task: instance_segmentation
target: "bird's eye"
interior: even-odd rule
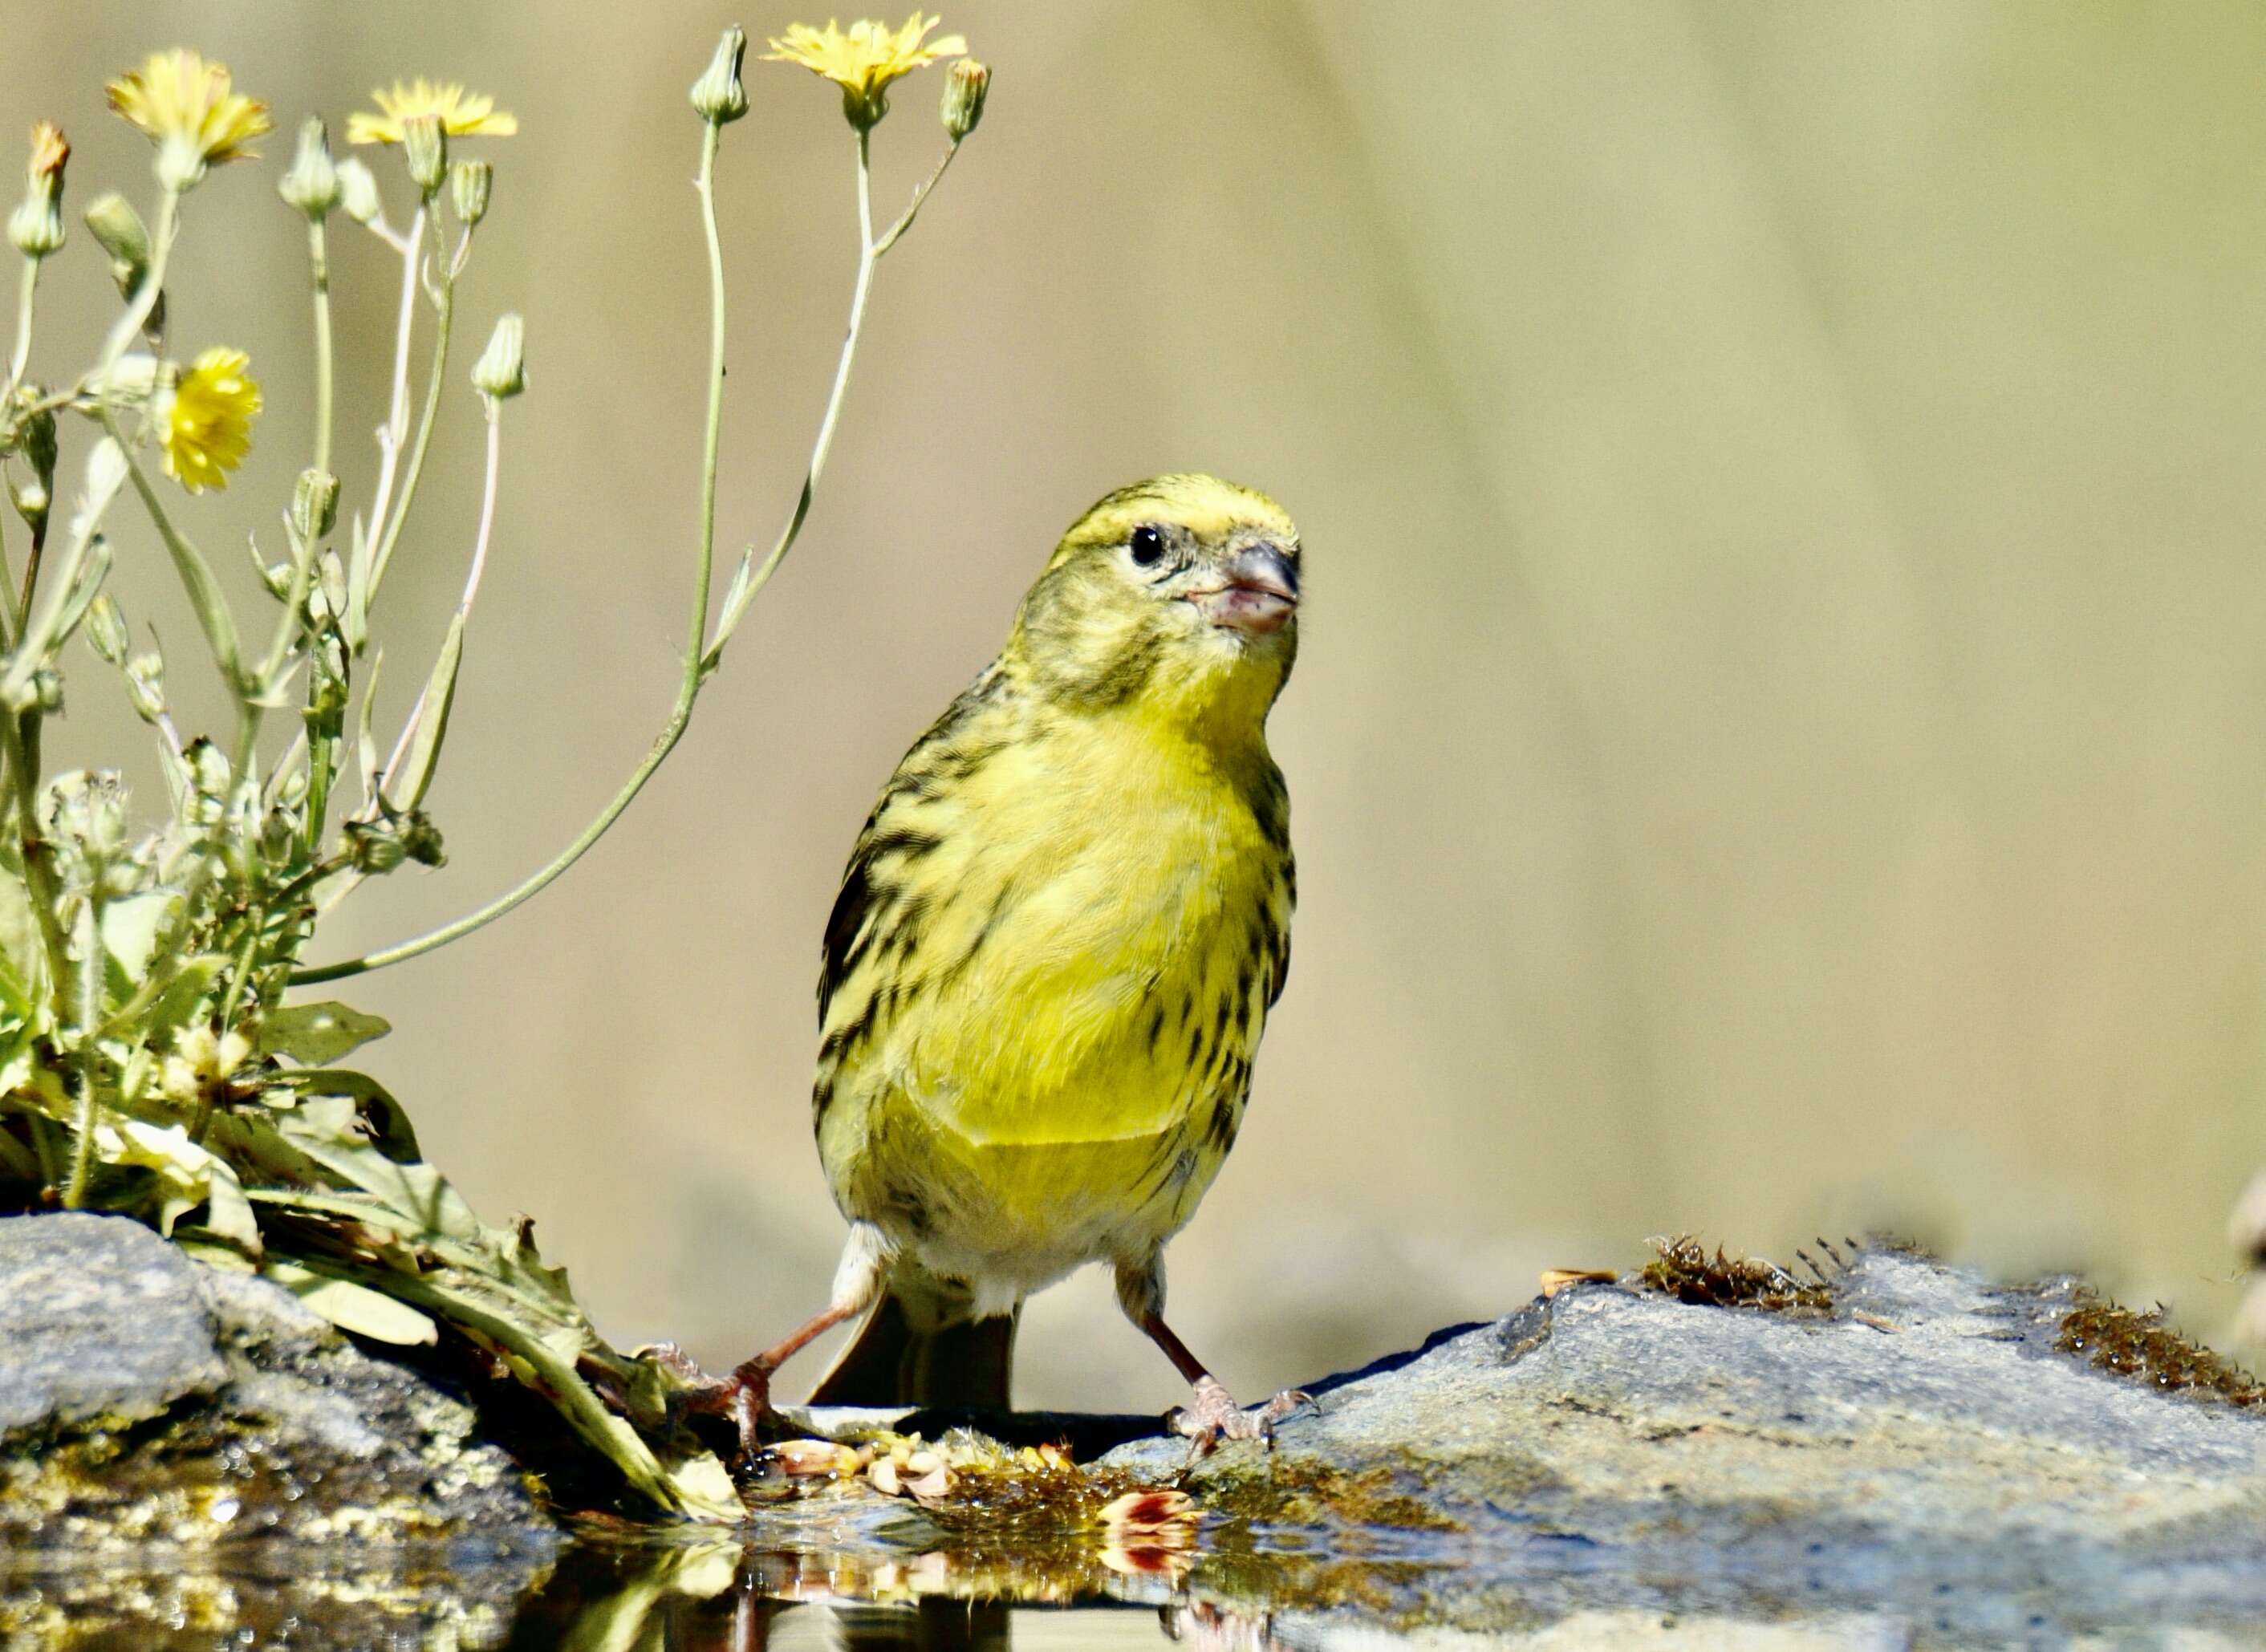
[[[1144,524],[1134,529],[1129,542],[1129,554],[1136,564],[1144,567],[1154,566],[1165,555],[1166,543],[1162,531],[1155,525]]]

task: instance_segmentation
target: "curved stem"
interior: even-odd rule
[[[12,401],[14,392],[22,382],[28,365],[28,355],[33,330],[36,289],[42,259],[26,255],[21,279],[16,335],[12,348],[5,394],[0,399]]]
[[[857,187],[860,229],[860,252],[849,319],[831,390],[796,503],[784,529],[761,566],[749,577],[744,569],[727,595],[713,640],[699,660],[703,674],[713,672],[720,663],[723,650],[749,606],[786,557],[806,522],[823,471],[853,365],[875,266],[883,249],[876,245],[873,232],[867,133],[860,131],[857,139]],[[908,223],[920,202],[917,194],[913,207],[889,235],[892,241]]]
[[[374,552],[369,582],[370,598],[374,602],[418,490],[439,408],[450,345],[453,305],[453,278],[444,274],[434,296],[436,308],[436,328],[426,396],[406,471],[402,477],[399,499]]]
[[[713,122],[706,125],[698,185],[709,259],[712,327],[706,423],[704,441],[698,556],[686,664],[671,711],[648,753],[597,816],[557,857],[515,888],[479,910],[421,936],[355,959],[293,972],[291,985],[312,984],[358,975],[430,952],[472,932],[515,909],[551,884],[593,846],[626,810],[683,735],[703,679],[701,651],[713,577],[715,480],[720,450],[725,353],[725,292],[720,242],[715,215],[713,174],[721,128]]]
[[[426,208],[421,203],[400,248],[404,266],[388,419],[380,432],[382,451],[379,479],[373,497],[369,531],[379,533],[389,513],[402,442],[406,435],[408,360],[413,319],[418,264],[427,216]]]
[[[491,397],[486,405],[487,439],[484,491],[475,547],[457,613],[458,621],[468,621],[479,588],[491,540],[500,480],[501,429],[501,403]],[[380,813],[380,798],[389,787],[383,783],[398,775],[428,710],[432,683],[428,682],[420,692],[382,771],[379,791],[367,800],[363,815],[373,819]]]
[[[133,342],[141,335],[161,296],[170,254],[178,232],[179,194],[175,189],[161,189],[157,228],[153,237],[150,262],[134,296],[108,334],[94,375],[101,393],[106,394],[111,371]]]

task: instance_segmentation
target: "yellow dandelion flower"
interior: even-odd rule
[[[205,349],[179,379],[164,415],[162,437],[164,471],[192,493],[226,486],[226,472],[238,468],[250,445],[250,426],[263,406],[259,384],[247,375],[248,357],[244,352],[221,346]]]
[[[200,180],[208,164],[253,157],[243,145],[273,128],[267,105],[233,91],[229,69],[194,52],[177,49],[151,55],[139,69],[126,72],[106,86],[110,106],[158,146],[158,178],[169,187],[183,191]]]
[[[943,58],[962,55],[968,50],[964,37],[955,34],[923,45],[925,36],[941,21],[916,11],[902,27],[894,31],[877,20],[858,20],[844,33],[831,18],[822,31],[803,24],[789,24],[784,37],[771,39],[764,60],[797,63],[837,84],[842,89],[845,115],[860,131],[868,129],[887,113],[886,88],[895,79]]]
[[[459,83],[433,83],[421,77],[410,83],[396,82],[391,90],[376,89],[372,93],[380,113],[356,112],[349,115],[347,135],[351,144],[402,143],[407,121],[428,114],[437,120],[444,135],[450,136],[501,136],[515,135],[519,128],[515,115],[494,109],[492,97],[470,92]]]

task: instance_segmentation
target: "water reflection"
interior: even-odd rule
[[[1159,1543],[1125,1542],[1122,1534],[1043,1537],[1012,1549],[954,1546],[912,1553],[857,1543],[778,1548],[716,1541],[624,1544],[603,1539],[574,1546],[524,1604],[506,1644],[512,1648],[564,1648],[569,1652],[736,1652],[805,1647],[954,1648],[1157,1644],[1161,1639],[1211,1652],[1243,1652],[1274,1645],[1269,1612],[1189,1595],[1195,1556],[1182,1532],[1172,1531]]]

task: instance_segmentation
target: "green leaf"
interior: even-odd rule
[[[12,854],[0,868],[0,990],[4,990],[13,1008],[23,1014],[39,999],[45,976],[43,942],[19,864]]]
[[[172,981],[166,984],[143,1019],[142,1028],[147,1042],[160,1042],[201,1016],[198,1013],[213,983],[230,960],[220,954],[201,954],[184,961]]]
[[[260,1027],[259,1047],[262,1054],[279,1054],[308,1067],[322,1067],[338,1060],[354,1049],[386,1034],[391,1027],[383,1018],[362,1012],[336,1001],[286,1006],[267,1015]]]
[[[342,637],[352,654],[360,654],[368,640],[368,617],[371,581],[373,545],[360,514],[355,515],[352,526],[344,611],[340,618]]]
[[[355,1100],[346,1096],[319,1095],[306,1097],[296,1109],[276,1116],[277,1128],[285,1139],[351,1186],[376,1196],[392,1210],[417,1221],[422,1238],[477,1242],[482,1227],[470,1208],[438,1170],[423,1162],[398,1163],[371,1144]]]
[[[404,1163],[421,1159],[422,1155],[406,1111],[384,1085],[365,1073],[338,1068],[322,1068],[279,1074],[279,1084],[294,1098],[311,1095],[347,1097],[355,1103],[362,1137],[387,1158]]]
[[[382,647],[374,653],[358,715],[355,747],[365,797],[376,797],[377,782],[376,770],[377,757],[372,725],[384,654]]]
[[[157,938],[173,895],[160,890],[114,898],[102,905],[100,929],[102,944],[107,961],[113,967],[110,984],[113,998],[122,1000],[128,997],[148,974]]]
[[[377,1290],[343,1279],[329,1276],[293,1262],[272,1259],[264,1270],[265,1276],[281,1284],[305,1305],[340,1328],[375,1340],[399,1346],[431,1345],[438,1341],[438,1328],[431,1318],[416,1308]]]
[[[416,713],[415,731],[400,774],[385,776],[391,806],[403,814],[419,808],[429,786],[445,740],[464,642],[465,616],[461,610],[453,616]]]

